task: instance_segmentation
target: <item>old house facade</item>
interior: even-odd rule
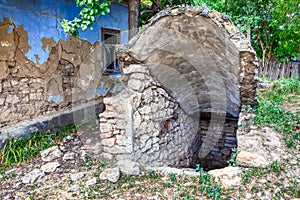
[[[115,60],[114,45],[120,43],[126,43],[128,39],[128,5],[114,2],[111,7],[111,12],[105,16],[101,16],[93,26],[93,30],[88,30],[81,33],[79,38],[69,37],[63,30],[60,24],[63,19],[73,19],[81,9],[75,6],[75,1],[65,0],[59,1],[53,0],[41,1],[27,0],[23,1],[13,0],[0,0],[0,7],[0,121],[0,129],[8,127],[22,121],[31,120],[59,113],[77,105],[96,100],[100,103],[103,96],[121,90],[116,77],[120,70],[119,63]]]

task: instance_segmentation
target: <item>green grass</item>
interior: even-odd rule
[[[296,144],[299,144],[300,134],[300,112],[292,112],[286,109],[291,101],[296,100],[300,98],[300,78],[290,78],[288,79],[281,79],[274,81],[270,87],[261,91],[258,98],[259,102],[259,105],[255,106],[253,110],[255,114],[254,120],[254,124],[259,127],[264,126],[274,127],[275,130],[284,134],[284,137],[286,145],[291,148],[296,147]]]
[[[273,172],[277,174],[279,176],[282,170],[283,172],[284,168],[281,163],[280,163],[276,160],[277,161],[273,161],[270,165],[271,168]]]
[[[28,162],[37,155],[43,150],[57,144],[57,142],[64,138],[70,133],[74,133],[76,129],[74,125],[69,125],[55,132],[51,131],[45,132],[47,133],[42,133],[38,131],[34,132],[30,137],[26,138],[12,138],[7,140],[3,148],[0,152],[0,172],[4,173],[6,167],[10,167],[19,164],[23,162]]]

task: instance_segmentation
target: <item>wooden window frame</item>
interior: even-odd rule
[[[109,74],[120,73],[121,71],[120,63],[118,59],[117,60],[116,52],[112,53],[114,54],[109,56],[111,56],[114,57],[113,66],[110,65],[113,63],[107,63],[107,56],[106,56],[108,52],[111,54],[111,51],[115,51],[115,46],[118,44],[120,44],[120,35],[121,31],[119,30],[105,28],[101,28],[101,35],[103,54],[103,73],[105,74]],[[116,36],[116,44],[105,44],[105,39],[104,41],[105,35],[106,34],[110,34]],[[110,49],[109,51],[107,50]]]

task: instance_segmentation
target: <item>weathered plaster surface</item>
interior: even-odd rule
[[[60,24],[63,19],[72,19],[79,13],[80,8],[76,7],[75,2],[66,0],[61,1],[53,0],[40,1],[28,0],[21,1],[15,0],[5,1],[7,0],[0,0],[0,22],[3,18],[7,18],[17,27],[22,26],[22,29],[29,33],[27,39],[23,41],[28,41],[29,48],[25,53],[26,57],[37,65],[38,67],[48,60],[49,53],[49,49],[45,48],[44,49],[43,38],[53,38],[56,44],[60,39],[65,40],[69,37],[65,34]],[[98,41],[101,41],[101,28],[107,28],[119,30],[121,31],[121,43],[124,43],[128,41],[128,8],[121,4],[113,3],[110,14],[99,17],[93,26],[93,30],[87,30],[80,34],[81,39],[87,40],[92,44]]]
[[[101,17],[94,26],[94,31],[87,30],[85,33],[81,34],[81,38],[68,37],[62,30],[60,23],[63,18],[72,18],[78,13],[79,9],[75,7],[75,1],[59,1],[49,0],[41,2],[37,2],[32,0],[18,1],[8,1],[0,0],[0,128],[11,125],[23,120],[30,119],[45,115],[54,114],[87,101],[97,99],[101,101],[102,97],[120,91],[123,87],[119,83],[118,76],[102,75],[103,67],[103,57],[101,43],[101,27],[106,28],[116,29],[121,31],[121,41],[126,43],[128,24],[126,19],[127,13],[127,7],[120,4],[113,4],[110,15]]]

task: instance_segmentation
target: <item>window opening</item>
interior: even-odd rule
[[[119,44],[120,44],[120,31],[116,30],[108,29],[104,29],[103,27],[102,32],[102,37],[103,55],[103,59],[104,63],[103,64],[104,68],[103,72],[106,73],[119,73],[120,71],[120,63],[117,58],[116,51],[115,53],[116,45]]]

